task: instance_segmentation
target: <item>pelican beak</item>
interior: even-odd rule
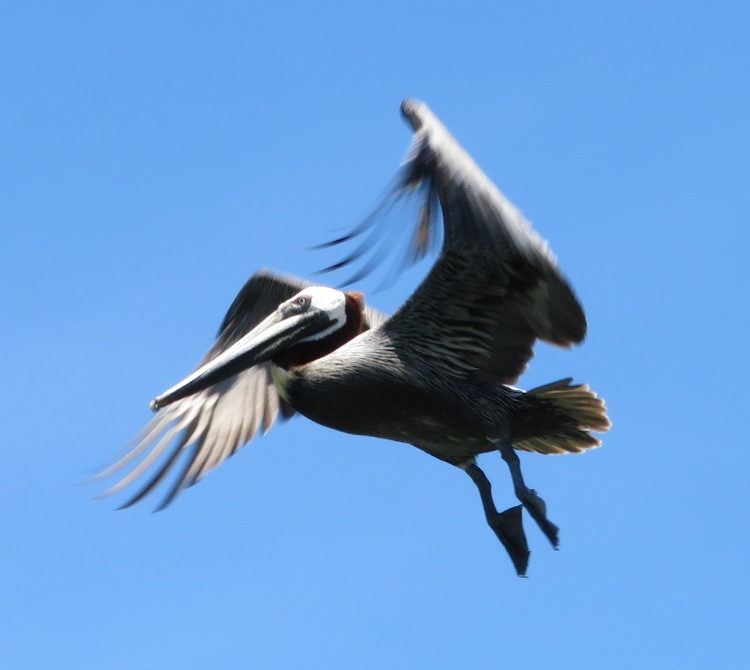
[[[306,337],[330,326],[332,321],[325,312],[313,309],[301,314],[288,315],[283,305],[240,339],[225,350],[198,367],[192,374],[156,398],[150,403],[153,412],[176,401],[205,389],[257,364],[267,361],[277,353],[291,346]]]

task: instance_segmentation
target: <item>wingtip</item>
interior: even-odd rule
[[[422,102],[412,98],[405,98],[401,104],[400,110],[403,115],[411,125],[415,132],[420,130],[424,123],[424,115],[423,110],[427,110],[427,106]]]

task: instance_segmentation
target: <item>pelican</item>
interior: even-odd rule
[[[549,248],[520,213],[496,188],[425,104],[407,99],[400,109],[414,131],[413,142],[394,185],[394,197],[414,192],[425,194],[413,239],[413,256],[422,256],[439,231],[437,207],[442,211],[442,246],[433,268],[411,297],[390,318],[366,305],[362,293],[319,286],[266,270],[249,278],[227,311],[218,338],[194,372],[151,402],[155,415],[124,456],[99,476],[127,473],[103,495],[113,494],[148,473],[144,487],[121,507],[133,505],[153,490],[177,464],[179,470],[160,509],[275,422],[297,414],[339,431],[408,443],[466,472],[478,489],[486,520],[507,551],[518,575],[525,576],[530,554],[521,518],[524,507],[556,549],[559,529],[547,517],[545,502],[524,480],[517,451],[551,454],[579,453],[601,444],[593,432],[606,432],[610,426],[604,402],[585,385],[564,379],[525,392],[513,386],[528,364],[537,339],[565,348],[583,342],[587,328],[584,312]],[[499,513],[493,501],[490,482],[475,460],[479,453],[498,452],[507,464],[519,504]],[[360,250],[335,266],[344,266],[373,244],[369,234]],[[362,236],[370,221],[331,245]]]

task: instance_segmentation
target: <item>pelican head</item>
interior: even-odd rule
[[[243,370],[272,359],[281,361],[285,364],[297,364],[315,359],[331,351],[361,331],[363,303],[362,295],[355,292],[346,293],[326,287],[314,286],[304,289],[282,304],[259,324],[225,350],[206,362],[182,381],[153,400],[150,407],[154,411],[229,378]],[[341,338],[345,331],[352,333]]]

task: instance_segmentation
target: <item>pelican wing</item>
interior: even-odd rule
[[[442,368],[454,369],[457,374],[479,369],[503,383],[513,384],[527,366],[537,338],[566,348],[585,339],[586,319],[576,296],[557,268],[555,257],[516,207],[508,201],[423,103],[405,100],[401,110],[414,129],[415,136],[393,192],[397,196],[420,193],[426,196],[412,240],[412,259],[421,258],[438,235],[437,208],[442,210],[443,246],[435,266],[414,294],[384,327],[395,342],[402,342],[407,351],[438,358]],[[331,245],[347,241],[373,227],[369,221]],[[342,263],[354,262],[358,255],[356,251]]]
[[[427,192],[427,199],[414,244],[425,245],[434,231],[431,202],[439,202],[443,216],[444,240],[441,254],[433,269],[412,297],[388,324],[390,332],[423,332],[430,340],[422,348],[448,354],[456,363],[456,370],[467,368],[483,369],[504,383],[514,383],[528,364],[536,338],[567,347],[582,341],[586,333],[586,320],[582,309],[570,286],[557,268],[554,256],[518,210],[500,192],[424,104],[406,100],[401,110],[416,131],[413,144],[401,177],[401,188],[407,190],[423,185]]]
[[[193,395],[169,405],[158,412],[135,439],[132,446],[120,460],[98,475],[97,480],[129,469],[126,475],[103,495],[110,495],[143,477],[146,481],[145,485],[121,507],[127,507],[137,502],[149,493],[179,464],[180,470],[160,508],[167,506],[182,490],[196,483],[207,473],[253,439],[260,428],[265,433],[278,418],[287,419],[294,414],[293,408],[280,397],[272,380],[270,362],[255,366]],[[217,339],[198,367],[216,357],[249,332],[282,303],[311,283],[262,270],[250,278],[235,298],[222,323]],[[375,310],[365,308],[366,327],[373,327],[385,320],[385,316]]]

